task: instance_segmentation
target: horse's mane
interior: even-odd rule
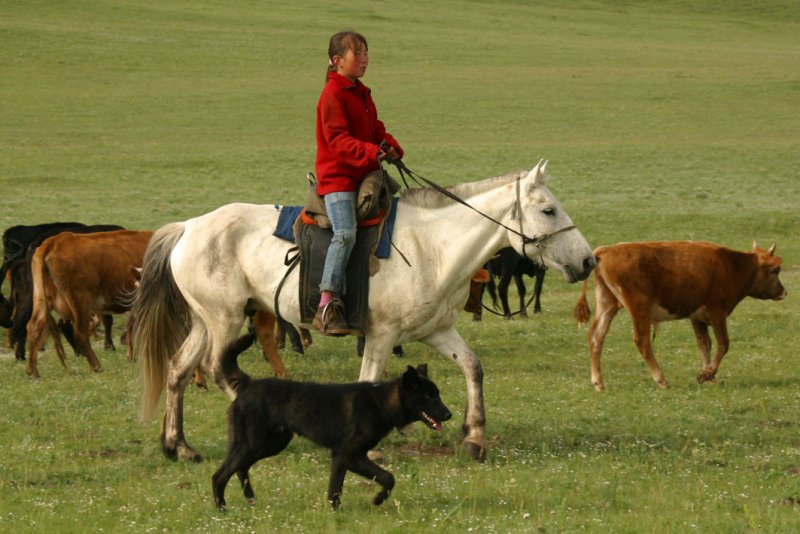
[[[444,188],[460,198],[468,198],[472,196],[495,188],[500,185],[510,182],[516,178],[524,176],[525,171],[519,171],[495,177],[488,178],[474,182],[470,182],[452,185]],[[454,203],[455,201],[436,190],[430,187],[418,187],[403,190],[400,195],[400,200],[405,203],[420,207],[429,208],[438,208]]]

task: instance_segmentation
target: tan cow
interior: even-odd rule
[[[726,319],[740,301],[748,296],[760,299],[782,300],[788,295],[779,278],[782,259],[774,255],[775,245],[764,251],[754,243],[752,252],[741,252],[706,242],[677,241],[628,243],[599,247],[593,252],[598,263],[594,271],[596,315],[588,331],[592,382],[598,391],[604,390],[600,361],[603,342],[612,321],[620,308],[626,307],[631,315],[634,327],[634,341],[647,364],[656,383],[664,389],[668,384],[654,356],[651,341],[651,324],[655,329],[659,322],[687,318],[691,321],[698,346],[702,355],[703,367],[696,378],[700,383],[714,380],[720,364],[729,347]],[[586,301],[588,279],[573,313],[580,325],[588,322],[590,311]],[[717,345],[715,359],[710,358],[711,342],[708,332],[709,324],[713,329]]]
[[[53,333],[55,324],[50,311],[55,310],[64,320],[72,323],[76,347],[85,355],[92,371],[101,371],[101,365],[89,342],[89,327],[93,314],[123,313],[129,311],[136,282],[133,267],[141,267],[145,250],[153,232],[122,230],[90,234],[77,234],[65,232],[46,239],[35,252],[31,265],[33,284],[33,313],[28,325],[29,353],[27,371],[30,376],[38,378],[37,356],[49,330]],[[55,346],[62,363],[66,369],[63,348],[58,340]]]

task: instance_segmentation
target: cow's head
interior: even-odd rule
[[[753,252],[756,254],[758,262],[758,268],[753,286],[750,293],[751,297],[762,299],[781,300],[787,297],[787,292],[779,278],[782,260],[781,258],[775,255],[776,244],[773,244],[766,250],[759,247],[754,240],[753,247]]]

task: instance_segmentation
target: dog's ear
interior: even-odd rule
[[[417,373],[421,376],[428,377],[428,367],[426,363],[425,363],[418,365],[416,369]]]
[[[413,366],[408,365],[406,370],[402,377],[402,383],[405,388],[412,388],[416,386],[420,382],[419,378],[419,374],[417,370]]]

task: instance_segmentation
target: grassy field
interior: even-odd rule
[[[118,352],[97,351],[106,371],[94,376],[83,359],[70,358],[66,376],[51,349],[40,358],[41,380],[31,382],[8,348],[1,348],[0,532],[271,532],[280,528],[300,532],[574,532],[789,532],[800,526],[800,367],[797,360],[800,272],[800,6],[795,2],[649,1],[501,2],[233,2],[92,0],[0,2],[0,228],[65,219],[151,230],[234,201],[299,204],[304,197],[305,172],[314,168],[314,108],[323,83],[328,37],[351,26],[369,39],[371,64],[366,78],[386,125],[405,147],[409,167],[443,184],[481,179],[550,161],[551,187],[592,245],[644,239],[705,239],[739,249],[777,242],[789,298],[781,302],[744,301],[729,319],[731,346],[714,386],[699,386],[694,378],[701,364],[688,323],[667,323],[660,328],[655,350],[672,388],[658,391],[632,343],[630,320],[621,313],[607,337],[604,364],[607,393],[595,393],[590,383],[585,331],[577,330],[570,314],[580,289],[548,275],[541,317],[508,321],[490,315],[476,324],[464,313],[458,328],[483,360],[490,450],[485,464],[474,463],[460,450],[459,428],[465,402],[464,380],[457,368],[420,344],[406,346],[407,358],[390,360],[388,372],[396,376],[409,364],[426,362],[456,418],[439,434],[417,425],[388,437],[381,448],[398,485],[384,507],[370,505],[375,485],[351,475],[346,479],[342,510],[333,514],[325,501],[329,455],[298,437],[282,456],[261,462],[251,471],[258,502],[248,507],[235,482],[228,485],[228,513],[213,509],[209,478],[225,455],[225,396],[218,391],[189,390],[186,402],[187,440],[208,458],[200,465],[170,462],[159,452],[159,421],[138,423],[138,370]],[[317,338],[305,356],[283,353],[288,369],[296,379],[348,381],[359,376],[354,341]],[[241,359],[248,373],[267,376],[269,368],[254,349]]]

